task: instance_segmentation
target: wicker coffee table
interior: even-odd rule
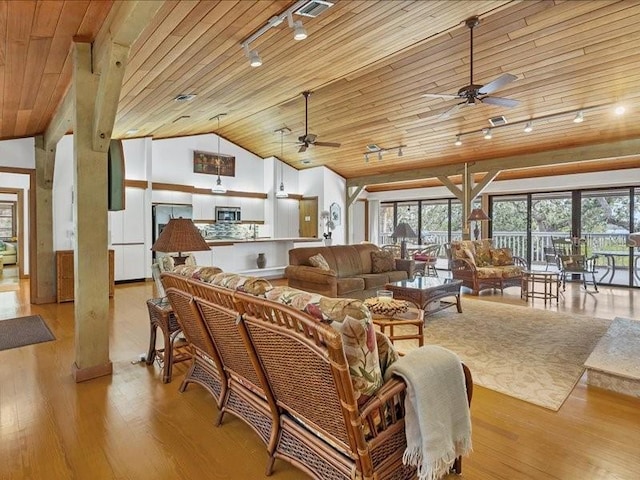
[[[424,311],[424,316],[426,317],[444,309],[455,305],[459,313],[463,313],[460,301],[460,289],[463,281],[455,279],[442,279],[435,277],[416,277],[415,279],[404,280],[386,284],[385,288],[392,291],[394,295],[394,299],[406,300],[413,303]],[[451,301],[442,301],[441,299],[446,297],[455,297],[455,302]],[[440,305],[434,308],[429,308],[429,305],[440,300]]]

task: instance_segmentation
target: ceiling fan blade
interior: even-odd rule
[[[422,97],[431,98],[438,98],[449,99],[460,98],[459,95],[447,94],[436,94],[426,93],[421,95]]]
[[[479,100],[483,103],[511,108],[518,106],[520,103],[519,101],[505,98],[497,97],[485,97]]]
[[[307,143],[303,143],[298,151],[298,153],[302,153],[306,151],[308,146],[308,144]]]
[[[314,144],[315,146],[334,147],[340,147],[341,145],[340,143],[330,142],[315,142]]]
[[[517,80],[517,76],[507,73],[500,76],[491,82],[485,85],[478,90],[479,95],[485,95],[491,93],[516,80]]]
[[[448,109],[438,116],[438,119],[441,120],[447,119],[454,113],[467,104],[467,102],[461,102]]]

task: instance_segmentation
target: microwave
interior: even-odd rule
[[[219,206],[215,208],[215,219],[217,223],[241,223],[241,207],[227,207]]]

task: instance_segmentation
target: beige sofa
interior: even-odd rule
[[[289,264],[284,271],[290,287],[331,297],[345,297],[362,299],[375,296],[377,290],[383,288],[386,283],[407,279],[413,275],[414,260],[392,259],[393,255],[382,251],[378,246],[371,244],[356,244],[335,246],[294,248],[289,251]],[[311,258],[320,254],[326,261],[328,269],[313,265]],[[382,256],[387,254],[390,258],[380,262]]]
[[[0,256],[2,259],[2,265],[11,265],[17,263],[17,248],[15,244],[0,241]]]

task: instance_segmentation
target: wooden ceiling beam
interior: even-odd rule
[[[72,91],[73,87],[72,85],[67,91],[51,122],[49,124],[43,136],[43,146],[45,150],[55,150],[57,144],[64,135],[69,131],[73,130],[74,95]]]
[[[468,163],[470,173],[483,173],[498,170],[509,170],[552,165],[613,158],[621,158],[640,155],[640,139],[621,140],[622,141],[588,145],[563,149],[545,151],[528,154],[504,157]],[[458,175],[463,174],[464,164],[460,163],[451,165],[402,171],[385,174],[356,177],[347,180],[347,187],[361,186],[408,181],[424,178]]]

